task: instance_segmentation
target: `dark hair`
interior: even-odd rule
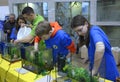
[[[31,7],[30,7],[29,6],[25,7],[22,11],[22,14],[28,14],[28,15],[35,12],[34,11]]]
[[[16,21],[16,30],[18,31],[20,27],[20,24],[19,26],[18,22],[20,19],[24,21],[26,25],[27,22],[23,16],[21,15],[19,15]]]
[[[85,24],[86,21],[90,27],[90,24],[87,19],[83,16],[82,15],[78,15],[74,17],[73,18],[71,24],[71,28],[76,28],[74,27],[80,26]]]
[[[89,30],[91,25],[90,24],[87,19],[83,16],[82,15],[78,15],[74,17],[73,18],[71,22],[71,28],[73,29],[79,26],[84,25],[87,21],[88,25],[88,31],[85,37],[83,36],[79,36],[79,45],[80,47],[84,45],[86,45],[88,48],[89,42]]]
[[[42,22],[39,22],[35,30],[35,34],[38,36],[41,36],[45,34],[49,34],[50,30],[52,30],[52,29],[49,22],[45,21],[40,21]]]

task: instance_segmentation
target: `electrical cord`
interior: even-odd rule
[[[7,74],[10,68],[11,64],[10,62],[8,69],[5,74],[5,77],[4,82],[6,82]]]
[[[17,82],[19,81],[20,73],[20,72],[22,69],[22,67],[21,67],[18,72],[18,75]],[[22,64],[26,63],[24,62],[26,61],[22,60],[21,66],[24,66]]]
[[[55,62],[55,81],[57,82],[57,64]]]
[[[50,76],[47,76],[47,82],[51,82],[51,72],[53,68],[53,67],[56,65],[52,64],[52,69],[50,66],[50,71],[46,74],[48,75]]]
[[[47,82],[51,82],[51,74],[52,68],[53,70],[56,65],[55,65],[53,62],[51,66],[53,67],[50,67],[50,72],[47,74],[50,75],[48,80],[48,78],[47,77]],[[55,70],[55,74],[56,72],[58,70]],[[56,73],[55,76],[56,78]]]
[[[33,79],[36,80],[38,78],[39,74],[36,74],[36,77]]]

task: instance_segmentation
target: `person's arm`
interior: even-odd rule
[[[11,32],[10,37],[11,40],[15,40],[17,38],[16,31],[16,27],[14,27]]]
[[[70,54],[74,54],[76,51],[75,45],[73,41],[72,41],[70,45],[66,47],[68,48],[67,49],[71,52],[65,57],[68,58],[72,55]]]
[[[36,36],[34,40],[34,50],[37,51],[38,51],[38,46],[41,39],[37,36]]]
[[[94,61],[94,67],[92,71],[94,76],[95,73],[96,74],[99,68],[100,64],[102,60],[103,54],[104,56],[105,47],[103,42],[97,42],[96,45],[95,55],[94,58],[95,56]]]
[[[70,63],[72,59],[71,58],[72,56],[76,51],[75,45],[73,41],[72,41],[70,45],[68,47],[67,45],[67,50],[68,48],[69,52],[66,57],[67,61],[67,63]]]
[[[38,43],[34,43],[34,51],[38,51]]]
[[[26,24],[22,23],[21,26],[22,27],[26,27],[24,26],[31,28],[33,27],[32,24]]]
[[[21,43],[27,43],[31,42],[34,38],[36,36],[34,36],[30,34],[24,37],[25,38],[15,40],[14,43],[14,44]]]

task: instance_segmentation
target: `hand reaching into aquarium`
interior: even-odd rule
[[[68,53],[68,55],[66,57],[66,63],[70,64],[71,62],[71,57],[72,59],[71,55],[72,57],[72,53]]]
[[[19,42],[19,40],[14,40],[14,44],[18,44]]]
[[[66,56],[66,59],[71,57],[71,53],[67,53],[69,54]]]
[[[66,61],[66,63],[70,64],[71,62],[71,58],[67,58]]]
[[[35,50],[31,51],[30,58],[33,59],[35,58],[35,53],[34,55],[35,51],[33,51]]]

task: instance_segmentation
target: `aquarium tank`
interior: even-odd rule
[[[51,71],[53,69],[53,65],[52,50],[50,49],[45,48],[41,47],[43,48],[38,51],[34,51],[34,47],[32,46],[28,46],[30,47],[26,47],[25,50],[25,57],[26,58],[22,59],[22,67],[34,73],[39,74],[44,72],[44,73],[48,71]]]
[[[71,78],[75,80],[77,80],[77,82],[99,82],[99,80],[97,79],[99,79],[96,75],[96,77],[89,75],[91,74],[87,71],[89,70],[86,70],[86,69],[82,67],[78,67],[71,64],[69,64],[64,67],[64,71],[67,73],[67,77]]]
[[[15,62],[21,60],[21,56],[20,47],[22,45],[17,45],[10,43],[5,43],[4,45],[2,58],[12,63],[13,62]]]

